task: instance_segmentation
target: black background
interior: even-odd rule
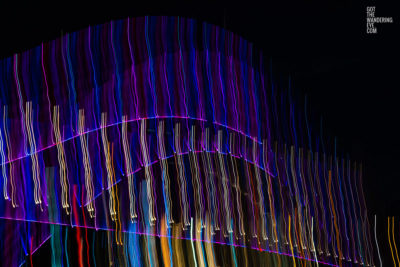
[[[386,220],[386,216],[398,216],[400,212],[400,170],[399,91],[400,87],[399,48],[399,10],[394,5],[394,1],[369,1],[362,1],[276,1],[264,4],[247,1],[236,4],[230,2],[217,4],[210,2],[184,4],[150,3],[145,6],[132,1],[128,4],[115,2],[103,3],[95,2],[85,5],[69,2],[56,2],[52,4],[18,4],[12,7],[0,6],[0,58],[7,57],[58,37],[63,33],[71,32],[115,19],[148,15],[170,15],[194,18],[222,26],[240,35],[255,44],[272,63],[274,74],[278,79],[287,80],[291,77],[293,88],[309,99],[311,112],[322,115],[324,123],[324,131],[337,138],[339,155],[349,154],[352,159],[363,163],[364,171],[364,188],[370,217],[376,213],[381,220]],[[366,35],[366,6],[376,6],[376,16],[393,17],[394,24],[377,24],[378,35]]]

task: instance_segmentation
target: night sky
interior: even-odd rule
[[[217,5],[206,2],[199,4],[149,4],[145,7],[134,3],[128,5],[115,2],[107,4],[95,3],[85,6],[68,2],[50,5],[38,4],[22,4],[12,7],[0,7],[0,23],[1,41],[0,58],[7,57],[58,37],[63,33],[71,32],[115,19],[124,19],[128,17],[151,15],[169,15],[193,18],[222,26],[254,43],[256,48],[261,50],[272,67],[274,75],[278,82],[287,83],[290,77],[293,89],[303,99],[307,96],[313,116],[323,118],[324,131],[333,138],[337,138],[337,150],[339,155],[350,155],[351,159],[364,163],[364,188],[370,215],[387,216],[399,216],[400,192],[400,142],[399,119],[400,95],[399,40],[399,14],[392,1],[376,1],[368,0],[361,4],[353,1],[297,1],[293,3],[287,1],[271,4],[252,4],[246,1],[239,5],[225,3]],[[366,6],[376,6],[376,16],[394,17],[394,24],[377,24],[378,35],[366,35]],[[315,120],[314,127],[319,127],[319,120]]]

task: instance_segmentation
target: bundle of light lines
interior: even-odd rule
[[[108,261],[122,265],[178,266],[184,262],[201,266],[246,266],[249,250],[272,255],[275,266],[297,265],[374,265],[373,251],[362,186],[362,169],[360,165],[324,150],[322,140],[313,133],[302,108],[295,105],[289,94],[279,92],[264,65],[262,56],[247,41],[221,28],[187,19],[162,17],[146,17],[111,22],[73,33],[0,61],[0,149],[2,197],[0,203],[2,259],[11,266],[20,264],[50,237],[54,247],[67,253],[53,252],[53,264],[57,266],[69,264],[65,228],[106,230],[108,238]],[[79,252],[79,265],[94,264],[87,235],[77,243],[86,248]],[[213,247],[217,244],[229,244],[227,264],[220,263]],[[191,257],[181,258],[175,240],[189,240]],[[160,250],[153,244],[161,237]],[[144,238],[145,245],[138,243],[139,238]]]

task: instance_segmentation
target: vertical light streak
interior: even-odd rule
[[[96,264],[96,256],[95,252],[96,242],[96,233],[97,232],[93,231],[92,240],[92,255],[94,266],[94,267],[98,266]]]
[[[264,203],[264,196],[262,188],[262,183],[259,168],[256,164],[258,161],[257,157],[258,155],[257,151],[258,143],[254,141],[253,142],[253,156],[254,170],[257,183],[258,199],[259,203],[258,203],[261,222],[261,228],[262,236],[263,240],[267,240],[268,238],[266,230],[267,230],[266,219]],[[271,210],[273,210],[273,208],[271,205]]]
[[[83,222],[84,235],[86,246],[86,254],[87,266],[90,267],[89,246],[88,237],[87,233],[88,231],[87,226],[86,222],[86,218],[84,210],[84,205],[82,205],[81,208],[82,212]],[[81,190],[81,203],[85,202],[84,201],[84,190]],[[82,244],[83,242],[83,236],[82,238]]]
[[[222,154],[222,132],[220,129],[218,132],[218,153],[219,151],[218,156],[219,168],[222,182],[223,186],[223,193],[225,212],[224,216],[225,218],[226,228],[229,234],[233,232],[232,226],[231,223],[231,212],[229,202],[230,202],[230,198],[228,186],[228,179],[226,170],[225,166],[225,162],[224,158]]]
[[[112,160],[110,153],[110,145],[108,141],[106,128],[107,122],[107,114],[102,112],[101,117],[101,132],[103,147],[103,149],[106,161],[107,177],[107,184],[110,197],[109,198],[109,209],[112,221],[116,221],[116,215],[115,198],[114,194],[112,164],[111,162]]]
[[[354,216],[351,221],[352,221],[354,226],[352,227],[353,255],[353,260],[356,264],[358,262],[357,260],[357,256],[356,245],[360,246],[359,245],[358,230],[358,226],[356,210],[356,204],[354,200],[354,196],[352,186],[351,179],[350,181],[351,175],[351,164],[350,160],[348,160],[347,167],[348,171],[347,172],[347,179],[351,202],[352,212],[352,217]],[[357,239],[356,240],[355,235],[357,235]]]
[[[17,86],[18,94],[19,107],[20,111],[21,121],[21,126],[23,133],[23,146],[25,155],[28,155],[27,146],[27,140],[26,142],[27,137],[26,133],[27,129],[26,128],[26,124],[24,124],[24,120],[26,117],[26,115],[23,108],[23,100],[21,92],[21,87],[19,79],[18,70],[18,54],[15,54],[14,61],[14,78]],[[5,106],[5,110],[6,112],[6,108]]]
[[[349,225],[349,228],[347,225],[349,221],[350,226],[351,225],[350,215],[348,211],[349,211],[348,207],[350,206],[345,204],[345,203],[349,203],[347,195],[347,190],[345,186],[343,186],[344,181],[345,177],[345,172],[344,159],[341,160],[341,167],[339,170],[339,159],[336,159],[336,166],[337,172],[338,186],[340,194],[341,201],[342,207],[342,222],[344,219],[344,229],[345,233],[343,239],[345,240],[347,249],[345,252],[346,254],[346,260],[350,260],[350,242],[349,233],[351,230]],[[345,206],[347,206],[347,214],[345,211]],[[345,259],[345,255],[343,255],[343,259]]]
[[[145,20],[145,38],[147,49],[148,59],[148,68],[147,73],[148,73],[147,77],[148,83],[151,89],[151,92],[153,100],[153,106],[155,117],[158,117],[157,106],[157,97],[155,85],[156,85],[155,80],[154,73],[153,60],[149,38],[148,21],[148,17],[146,17]]]
[[[235,252],[235,247],[233,239],[233,233],[230,233],[230,244],[231,242],[230,248],[231,246],[232,261],[234,262],[234,266],[237,267],[238,267],[237,261],[236,250]]]
[[[324,206],[325,200],[324,196],[322,192],[321,182],[320,181],[319,154],[320,153],[316,152],[315,157],[315,163],[314,161],[315,171],[316,181],[318,190],[319,202],[319,206],[322,213],[322,223],[323,231],[325,232],[324,237],[325,252],[327,255],[328,251],[328,244],[327,239],[328,241],[327,234],[328,236],[327,230],[326,219],[324,215],[325,210]],[[321,256],[323,253],[323,249],[321,246],[319,253]]]
[[[41,192],[40,174],[40,170],[36,151],[36,144],[32,118],[32,102],[27,102],[26,105],[26,119],[25,117],[26,126],[28,129],[28,135],[30,146],[30,150],[32,162],[32,172],[34,184],[34,200],[36,205],[40,205],[41,211],[42,209],[41,205],[42,201],[40,194]]]
[[[216,188],[214,178],[214,172],[211,158],[210,153],[210,146],[209,148],[210,141],[210,137],[209,128],[206,128],[203,134],[204,141],[205,147],[204,146],[205,151],[202,154],[203,165],[205,166],[206,186],[208,194],[207,201],[208,199],[208,207],[210,216],[211,232],[213,234],[215,234],[215,230],[219,230],[218,213],[219,212],[217,204],[216,193]]]
[[[42,53],[41,54],[41,64],[43,73],[44,81],[46,88],[46,94],[48,102],[48,107],[49,121],[51,125],[51,128],[54,128],[52,124],[51,107],[51,103],[49,95],[49,89],[46,72],[44,64],[44,43],[42,43],[41,48]],[[52,144],[54,144],[53,132],[51,130],[50,135],[52,141]]]
[[[253,238],[257,238],[258,233],[257,232],[257,227],[256,225],[258,221],[257,218],[257,214],[255,211],[256,203],[254,194],[253,183],[251,177],[251,173],[249,169],[248,164],[247,162],[244,162],[245,180],[248,181],[247,186],[247,187],[249,194],[250,204],[253,218],[255,218],[252,221],[252,236]],[[246,148],[246,139],[244,139],[244,142],[243,147]]]
[[[55,184],[54,167],[50,167],[45,169],[45,177],[47,185],[47,191],[46,193],[48,202],[49,220],[52,222],[56,222],[59,215],[56,196]],[[62,266],[61,236],[62,236],[61,232],[61,228],[59,225],[51,224],[50,229],[51,238],[50,239],[52,255],[52,266]]]
[[[390,217],[388,217],[388,232],[387,230],[388,236],[388,240],[391,253],[394,267],[396,267],[396,261],[394,255],[392,246],[391,242],[390,227]]]
[[[394,215],[392,218],[392,231],[393,245],[397,260],[398,264],[399,267],[400,265],[400,261],[397,248],[394,232],[394,228],[395,224],[394,219]]]
[[[115,171],[114,165],[114,161],[111,161],[112,179],[112,188],[113,190],[111,191],[116,201],[116,210],[117,208],[116,215],[116,235],[116,241],[117,245],[123,245],[122,240],[122,235],[121,220],[121,216],[119,200],[118,193],[118,186],[116,182]],[[111,159],[114,159],[114,145],[112,142],[111,153]]]
[[[135,60],[133,56],[133,52],[132,45],[130,29],[131,24],[132,24],[129,18],[128,17],[127,33],[128,37],[129,55],[131,59],[131,68],[130,73],[131,71],[130,83],[130,87],[134,87],[133,88],[134,92],[133,93],[132,88],[130,88],[131,93],[134,100],[135,112],[136,116],[140,118],[138,107],[139,106],[138,102],[137,83],[135,68]]]
[[[76,239],[78,246],[77,253],[78,251],[79,266],[82,267],[84,266],[83,261],[83,241],[81,235],[81,231],[80,227],[76,227]],[[78,213],[77,203],[76,198],[73,198],[72,203],[74,216],[76,226],[77,225],[79,225]],[[75,197],[76,195],[77,197],[77,185],[74,185],[73,189]]]
[[[231,166],[233,174],[233,181],[232,185],[236,192],[236,203],[238,215],[238,221],[240,237],[245,235],[244,219],[243,221],[244,216],[242,206],[241,194],[241,190],[239,180],[240,179],[237,166],[236,161],[232,155],[232,151],[235,151],[235,135],[232,133],[230,133],[229,144],[230,142],[229,156],[231,164]]]
[[[130,232],[128,235],[128,245],[127,243],[128,248],[128,252],[130,264],[130,266],[138,267],[142,266],[140,251],[139,235],[137,233],[136,235],[137,227],[137,223],[134,223],[130,225],[129,230],[130,228]]]
[[[328,172],[328,177],[329,193],[331,204],[331,206],[334,218],[333,219],[336,232],[336,236],[337,246],[339,253],[339,265],[342,266],[342,262],[341,264],[342,258],[342,253],[340,248],[339,231],[337,222],[337,218],[334,206],[334,204],[332,196],[332,174],[330,169]]]
[[[6,162],[4,150],[3,141],[3,137],[2,132],[0,127],[0,154],[2,166],[3,185],[3,196],[5,200],[9,200],[8,191],[8,182],[7,171],[5,162]]]
[[[319,217],[319,206],[318,208],[316,197],[318,196],[314,182],[315,178],[315,173],[313,173],[314,168],[316,168],[316,167],[312,165],[314,164],[312,151],[308,151],[307,162],[307,173],[309,178],[313,203],[313,208],[314,216],[311,218],[315,218],[317,227],[318,226],[320,226]],[[320,251],[321,234],[320,231],[316,231],[317,240],[318,251]],[[314,238],[313,241],[313,247],[315,253],[317,250],[314,243]],[[313,228],[313,223],[312,226]]]
[[[303,240],[302,241],[303,243],[302,248],[304,257],[309,258],[313,257],[309,250],[311,246],[309,243],[311,239],[307,238],[310,236],[310,227],[311,215],[310,208],[311,206],[309,200],[309,194],[307,188],[307,178],[308,178],[304,173],[304,159],[303,148],[299,148],[299,157],[298,161],[299,175],[301,182],[303,196],[304,210],[304,214],[302,218],[303,227],[301,228]]]
[[[196,242],[196,249],[198,257],[199,265],[201,267],[205,267],[206,265],[206,259],[203,247],[202,236],[202,232],[204,221],[203,223],[199,217],[196,221],[195,228],[196,228],[195,232]]]
[[[167,228],[168,222],[167,224],[166,219],[164,215],[161,220],[161,235],[160,239],[162,256],[164,265],[166,267],[173,267],[172,256],[169,245],[169,237],[165,237],[169,234],[167,232]]]
[[[64,228],[66,229],[65,232],[65,238],[64,247],[65,255],[67,266],[68,267],[69,267],[69,263],[68,250],[68,227]]]
[[[195,144],[195,128],[194,124],[191,128],[190,133],[190,144],[189,161],[191,173],[192,174],[193,186],[195,201],[195,212],[196,216],[195,221],[200,220],[200,221],[203,226],[205,219],[204,221],[203,215],[204,211],[203,202],[203,198],[201,190],[202,189],[202,185],[200,175],[200,169],[198,163],[197,154]]]
[[[332,238],[334,235],[335,237],[334,227],[332,221],[334,217],[333,214],[334,207],[331,206],[331,197],[329,194],[329,189],[330,185],[328,183],[328,178],[326,174],[327,171],[326,156],[327,155],[323,154],[322,165],[322,169],[323,175],[321,180],[324,181],[324,186],[325,192],[328,192],[327,199],[327,206],[329,207],[329,211],[328,215],[330,215],[330,233],[328,233],[329,230],[326,226],[326,235],[327,237],[331,236],[332,245],[331,247],[332,249],[332,254],[336,257],[337,257],[334,244],[336,238]],[[326,249],[327,247],[326,255],[329,256],[331,255],[331,252],[329,251],[328,238],[326,238]]]
[[[376,229],[377,222],[376,215],[374,215],[374,231],[375,241],[377,249],[378,257],[380,262],[380,266],[382,267],[382,261],[380,253],[380,249],[379,248],[377,236]]]
[[[343,172],[343,176],[342,174],[344,187],[345,190],[346,202],[348,218],[350,225],[349,227],[350,231],[350,242],[348,242],[349,247],[351,244],[353,260],[354,259],[355,259],[356,252],[355,251],[356,241],[354,233],[354,222],[353,217],[352,210],[354,203],[349,200],[353,200],[351,195],[352,193],[350,190],[351,188],[348,187],[346,182],[349,178],[350,172],[350,162],[348,159],[346,165],[344,160],[342,160]],[[350,255],[350,251],[349,254],[349,260],[351,261]],[[349,196],[349,191],[350,191],[350,195]]]
[[[84,110],[80,108],[78,116],[78,131],[80,135],[80,141],[84,166],[85,173],[85,177],[86,197],[87,209],[91,218],[95,217],[94,194],[92,172],[89,152],[88,143],[88,139],[86,139],[85,128],[85,117]]]
[[[12,148],[11,146],[9,134],[7,128],[8,130],[7,119],[7,106],[4,106],[3,119],[4,135],[6,143],[7,151],[8,153],[7,158],[10,159],[12,158]],[[15,196],[15,192],[16,186],[14,180],[13,168],[13,164],[10,160],[9,163],[9,178],[11,186],[11,200],[13,208],[18,207],[16,203]],[[4,172],[4,168],[6,168],[5,163],[2,166]]]
[[[215,261],[215,257],[213,249],[212,236],[212,231],[210,215],[207,212],[206,217],[206,222],[205,235],[206,233],[205,242],[205,248],[207,259],[207,263],[209,267],[215,267],[216,265]]]
[[[53,117],[53,123],[55,138],[56,138],[58,158],[59,166],[59,170],[60,182],[62,190],[62,197],[61,195],[62,205],[63,209],[65,209],[66,213],[69,214],[69,209],[70,207],[68,198],[69,194],[69,188],[68,173],[65,153],[61,136],[59,126],[59,106],[54,106]]]
[[[312,251],[314,254],[314,256],[317,267],[319,266],[318,259],[318,257],[316,251],[314,240],[314,229],[313,216],[311,219],[311,233],[312,247]]]
[[[364,195],[362,183],[362,175],[363,171],[362,164],[360,164],[360,168],[359,175],[357,178],[358,184],[359,182],[360,192],[360,202],[362,203],[363,207],[363,215],[364,213],[363,220],[363,231],[364,243],[367,251],[366,256],[368,256],[369,260],[366,264],[373,265],[373,259],[371,239],[370,232],[370,228],[368,216],[367,212],[367,208]],[[400,266],[400,262],[399,260],[399,264]]]
[[[174,261],[172,262],[175,264],[173,265],[178,267],[185,266],[185,256],[183,255],[182,240],[177,238],[176,237],[173,241],[173,251],[176,252],[172,255],[174,255]],[[179,224],[175,224],[177,225],[173,225],[173,236],[181,236],[182,232],[182,230],[184,227]]]
[[[175,126],[174,135],[175,143],[174,141],[175,147],[175,165],[177,169],[177,173],[179,178],[180,191],[181,205],[181,209],[183,205],[183,209],[182,212],[183,220],[183,224],[184,222],[183,229],[185,229],[190,225],[189,216],[189,204],[187,198],[187,188],[185,175],[185,171],[182,157],[182,153],[180,143],[180,124],[176,122]]]
[[[276,250],[278,250],[278,243],[277,226],[275,214],[275,208],[273,192],[272,187],[272,183],[271,178],[267,170],[269,165],[268,160],[268,144],[267,140],[264,140],[263,145],[263,162],[265,170],[266,180],[268,191],[269,204],[270,208],[272,222],[271,223],[271,227],[273,235],[273,241],[275,245]],[[256,145],[255,141],[253,145]]]
[[[360,222],[362,219],[362,209],[360,201],[360,194],[358,193],[357,184],[355,181],[354,185],[355,189],[355,193],[358,207],[358,214],[360,215],[357,221],[357,235],[358,241],[359,251],[358,251],[360,259],[359,262],[362,264],[364,264],[363,250],[362,245],[362,237],[363,233],[361,233],[360,226]],[[357,176],[357,164],[355,161],[354,166],[354,170],[353,177],[356,178]],[[361,234],[361,238],[360,236]]]
[[[166,157],[164,135],[164,122],[165,121],[161,120],[158,125],[158,138],[157,142],[158,146],[158,153],[160,158],[161,164],[162,179],[163,183],[164,196],[166,220],[167,227],[170,228],[170,224],[174,222],[172,218],[172,204],[170,188],[170,181],[168,169],[168,165]]]
[[[293,247],[291,237],[291,217],[292,216],[288,215],[288,233],[290,249],[292,257],[293,262],[293,266],[296,267],[296,262],[295,260]]]
[[[191,245],[193,255],[194,265],[196,267],[197,267],[197,263],[195,250],[193,242],[193,217],[191,217],[190,229]]]
[[[278,144],[275,140],[274,151],[274,156],[275,160],[274,161],[277,174],[276,179],[278,180],[279,188],[279,195],[281,204],[280,206],[282,211],[286,210],[285,207],[285,202],[283,194],[283,187],[281,183],[281,180],[283,180],[284,172],[280,172],[278,163],[279,159],[278,154]],[[283,241],[281,244],[281,248],[283,248],[283,245],[288,245],[288,238],[287,238],[285,229],[287,229],[286,225],[285,214],[283,213],[280,219],[281,223],[278,227],[283,230],[280,232],[283,237]],[[268,150],[266,150],[268,148],[267,145],[264,153],[264,158],[267,156]],[[269,165],[267,164],[268,165],[264,165],[266,172],[267,170]],[[264,162],[268,162],[268,160],[264,159]],[[267,141],[266,139],[265,143],[268,144]],[[278,248],[278,244],[277,242],[277,246]]]
[[[147,190],[147,198],[149,206],[149,219],[150,225],[154,225],[155,221],[156,221],[155,212],[155,202],[153,194],[154,187],[153,186],[153,175],[151,167],[151,164],[148,152],[147,141],[146,135],[147,131],[146,120],[142,120],[140,126],[140,142],[142,154],[144,162],[144,167],[146,180]]]
[[[124,153],[125,165],[125,172],[128,179],[129,201],[131,202],[129,203],[130,209],[130,215],[131,221],[135,221],[137,219],[136,204],[136,198],[134,184],[135,181],[133,180],[134,176],[132,169],[132,162],[128,136],[127,131],[127,116],[123,116],[122,121],[123,121],[122,126],[122,140]]]
[[[295,208],[296,212],[294,215],[296,217],[294,217],[295,223],[298,219],[298,222],[299,226],[297,226],[296,222],[293,227],[294,227],[295,231],[299,236],[297,239],[301,242],[295,243],[295,247],[298,246],[298,250],[299,250],[302,256],[303,256],[304,241],[302,233],[303,226],[302,224],[303,220],[302,205],[300,197],[301,197],[298,185],[298,181],[296,169],[295,159],[296,159],[295,153],[295,149],[292,145],[291,147],[290,160],[291,173],[293,181],[293,183],[295,191],[295,197],[297,208]],[[298,231],[298,228],[300,228],[300,231]]]

